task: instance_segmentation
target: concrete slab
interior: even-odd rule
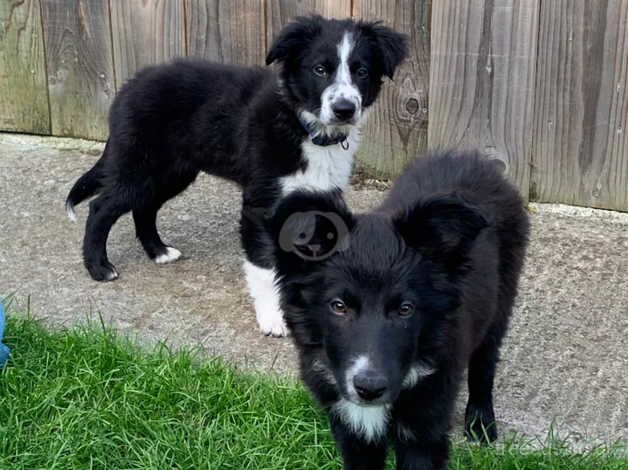
[[[147,259],[135,239],[130,217],[126,216],[114,227],[109,245],[110,258],[122,275],[115,283],[99,284],[90,280],[81,263],[80,249],[87,206],[78,206],[78,223],[71,223],[64,214],[63,201],[72,183],[98,156],[103,145],[92,142],[0,134],[0,295],[15,294],[18,306],[24,307],[30,295],[32,313],[53,325],[70,325],[100,313],[108,324],[145,342],[167,341],[174,346],[198,347],[208,354],[218,354],[240,365],[292,375],[295,371],[294,351],[289,340],[265,338],[257,332],[253,311],[244,287],[237,227],[240,200],[238,188],[214,178],[201,175],[196,184],[162,210],[159,223],[164,240],[183,251],[185,258],[171,265],[157,266]],[[532,243],[511,330],[506,342],[496,388],[496,411],[505,428],[531,435],[546,435],[552,423],[577,439],[628,440],[628,214],[537,204],[533,209]],[[384,197],[381,191],[360,185],[349,190],[349,204],[357,210],[368,210]]]

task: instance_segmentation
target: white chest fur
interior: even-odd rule
[[[354,156],[360,141],[359,129],[354,128],[347,137],[348,148],[344,149],[340,144],[325,146],[316,145],[307,140],[302,145],[303,156],[307,162],[306,169],[281,178],[280,182],[283,196],[300,189],[325,191],[337,189],[344,190],[348,184],[353,170]]]

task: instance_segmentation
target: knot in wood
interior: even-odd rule
[[[405,105],[407,112],[411,114],[415,114],[418,112],[419,108],[419,104],[418,100],[414,98],[411,98],[406,101],[406,105]]]

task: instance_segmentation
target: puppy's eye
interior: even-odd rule
[[[320,64],[313,66],[313,73],[321,77],[325,77],[328,75],[328,71],[326,67]]]
[[[363,66],[357,69],[356,74],[359,78],[366,78],[369,74],[369,72],[367,68]]]
[[[334,314],[339,315],[343,315],[347,313],[347,308],[345,304],[342,300],[338,299],[335,299],[331,301],[329,305],[330,309]]]
[[[400,305],[399,310],[399,316],[402,317],[409,317],[414,311],[414,305],[410,302],[404,302]]]

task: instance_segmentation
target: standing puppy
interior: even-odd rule
[[[240,232],[246,259],[244,267],[249,288],[254,300],[258,322],[263,333],[282,336],[285,330],[274,284],[275,273],[271,242],[263,226],[263,213],[292,191],[305,188],[321,190],[344,189],[349,180],[365,114],[379,93],[383,76],[391,77],[406,53],[406,42],[403,36],[377,23],[331,20],[313,16],[298,18],[282,30],[269,51],[266,63],[280,62],[279,74],[269,69],[224,65],[192,60],[178,60],[171,64],[146,68],[123,86],[114,101],[109,116],[110,135],[103,154],[96,164],[76,182],[67,199],[66,207],[69,216],[74,219],[74,206],[89,197],[98,195],[90,204],[83,247],[84,264],[93,279],[108,282],[119,275],[107,258],[106,243],[110,229],[122,214],[132,211],[137,235],[149,257],[159,264],[174,261],[182,254],[161,240],[156,227],[156,215],[163,203],[183,191],[201,171],[236,182],[243,190],[243,205]]]
[[[301,377],[328,413],[333,434],[344,458],[345,469],[383,469],[389,440],[394,444],[399,469],[445,469],[449,455],[448,434],[453,407],[464,370],[468,367],[469,398],[466,411],[466,434],[491,442],[496,436],[492,391],[498,352],[513,307],[528,237],[528,218],[517,190],[503,176],[499,165],[476,154],[443,154],[418,159],[398,178],[383,205],[371,214],[353,216],[336,193],[296,193],[284,200],[269,223],[275,240],[282,308],[299,353]]]

